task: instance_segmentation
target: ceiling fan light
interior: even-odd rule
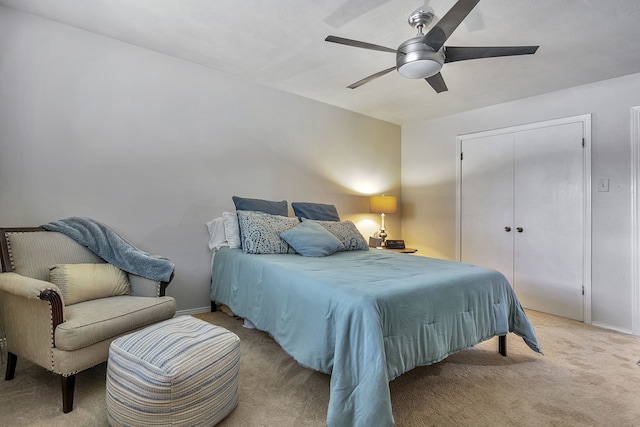
[[[435,75],[440,71],[445,60],[443,49],[435,51],[429,46],[421,42],[423,36],[417,36],[403,43],[398,47],[396,57],[396,66],[397,70],[402,76],[413,79],[423,79]]]
[[[403,77],[414,79],[421,79],[430,77],[436,74],[440,71],[442,64],[436,61],[428,59],[423,59],[421,60],[414,60],[414,61],[405,63],[398,67],[398,71]]]

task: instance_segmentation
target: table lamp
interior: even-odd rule
[[[380,196],[370,196],[370,213],[381,213],[381,226],[378,235],[382,240],[382,244],[383,248],[386,245],[385,242],[387,235],[385,228],[385,214],[395,214],[397,211],[397,196],[386,196],[384,195]]]

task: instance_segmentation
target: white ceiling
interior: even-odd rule
[[[99,0],[0,0],[0,4],[239,76],[255,82],[398,124],[441,116],[629,74],[640,72],[640,0],[482,0],[453,34],[446,44],[453,46],[506,45],[541,45],[536,55],[475,60],[445,64],[442,73],[449,88],[448,92],[436,94],[424,80],[407,80],[394,71],[353,91],[346,86],[378,71],[395,65],[395,54],[361,49],[324,42],[325,37],[330,34],[394,48],[417,33],[407,22],[408,14],[420,6],[432,8],[438,18],[446,13],[456,0]]]

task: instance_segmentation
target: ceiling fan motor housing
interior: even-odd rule
[[[441,69],[445,61],[444,48],[442,48],[438,51],[434,51],[431,47],[421,42],[423,36],[417,36],[402,43],[397,49],[396,62],[396,67],[398,72],[405,77],[413,79],[422,79],[430,77],[438,73]]]

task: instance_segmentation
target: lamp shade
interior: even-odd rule
[[[397,210],[397,196],[386,196],[370,196],[370,212],[373,213],[396,214]]]

